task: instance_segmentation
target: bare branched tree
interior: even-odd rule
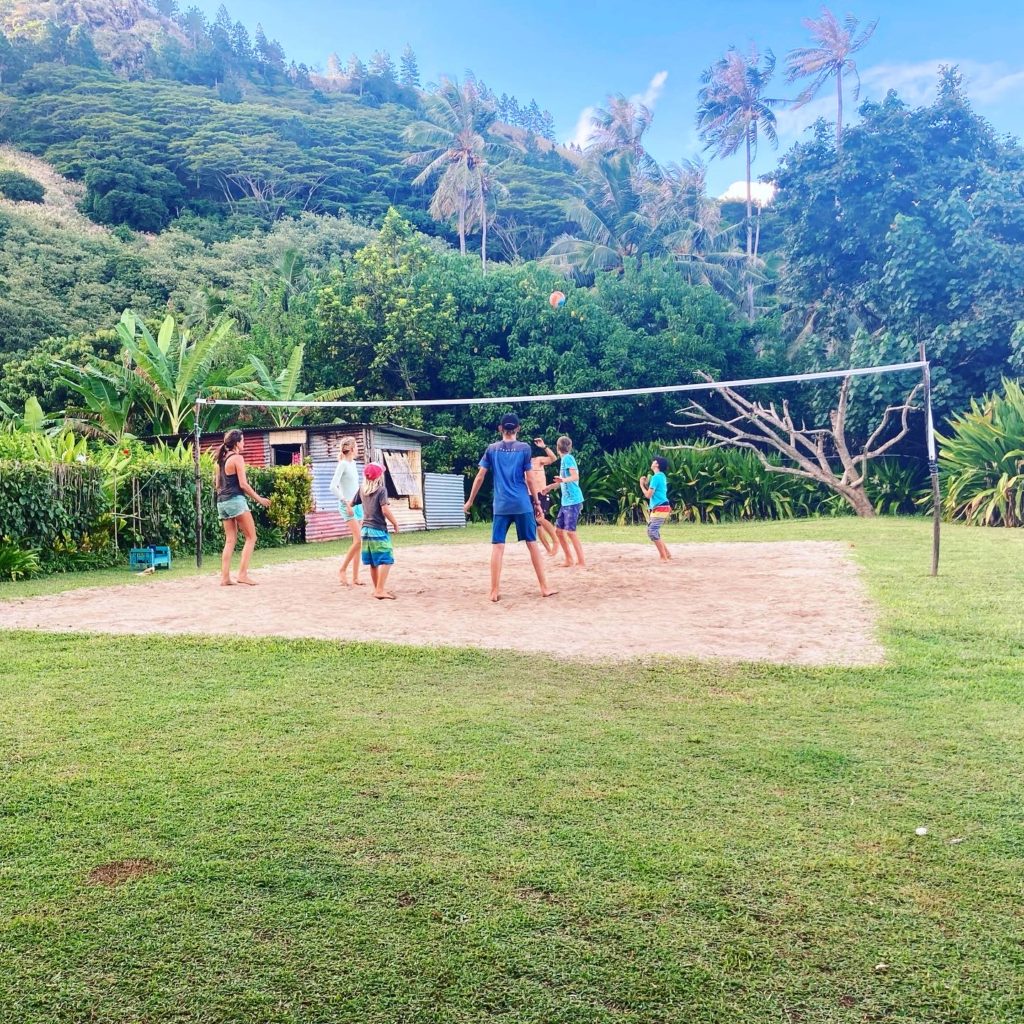
[[[870,461],[893,449],[908,434],[910,413],[918,408],[913,403],[922,385],[916,385],[902,404],[888,407],[877,427],[857,454],[853,454],[845,432],[852,377],[844,377],[841,384],[836,408],[830,412],[830,427],[810,428],[794,423],[788,402],[763,404],[749,399],[730,388],[720,388],[717,392],[735,415],[717,415],[696,400],[678,412],[686,422],[669,424],[686,429],[704,428],[713,442],[712,447],[735,446],[753,451],[768,471],[806,478],[827,486],[845,499],[859,516],[870,517],[876,513],[864,490]],[[778,465],[768,458],[765,449],[775,450],[788,461]],[[679,445],[675,448],[696,448],[696,445]],[[700,375],[711,384],[714,380],[705,374]]]

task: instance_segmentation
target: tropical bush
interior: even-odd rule
[[[23,549],[6,539],[0,539],[0,581],[16,580],[31,577],[39,574],[40,568],[38,555],[35,551]]]
[[[950,419],[952,433],[947,437],[941,437],[940,464],[944,477],[945,490],[944,509],[948,517],[976,525],[1014,527],[1024,525],[1024,389],[1019,382],[1003,379],[1003,394],[993,393],[980,400],[972,400],[970,410]]]

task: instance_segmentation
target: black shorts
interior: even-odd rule
[[[547,518],[549,514],[551,506],[551,499],[549,494],[538,494],[537,497],[542,516]]]

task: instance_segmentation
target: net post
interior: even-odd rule
[[[196,568],[201,570],[202,564],[203,531],[202,508],[202,488],[200,466],[200,442],[201,430],[200,419],[201,399],[197,398],[194,405],[193,453],[194,469],[195,513],[196,524],[195,537],[195,552]]]
[[[941,534],[941,494],[934,429],[930,368],[926,355],[925,346],[922,341],[919,345],[920,358],[923,364],[922,372],[925,401],[925,419],[928,469],[931,484],[933,507],[932,554],[930,576],[937,577],[939,569]]]

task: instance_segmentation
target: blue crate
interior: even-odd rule
[[[133,570],[148,568],[154,565],[154,554],[151,548],[132,548],[129,553],[129,568]]]
[[[153,556],[152,564],[156,568],[162,568],[171,569],[171,549],[167,546],[149,546]]]
[[[147,568],[161,568],[170,569],[172,562],[171,549],[167,546],[159,546],[153,545],[142,548],[132,548],[129,553],[129,566],[133,571]]]

